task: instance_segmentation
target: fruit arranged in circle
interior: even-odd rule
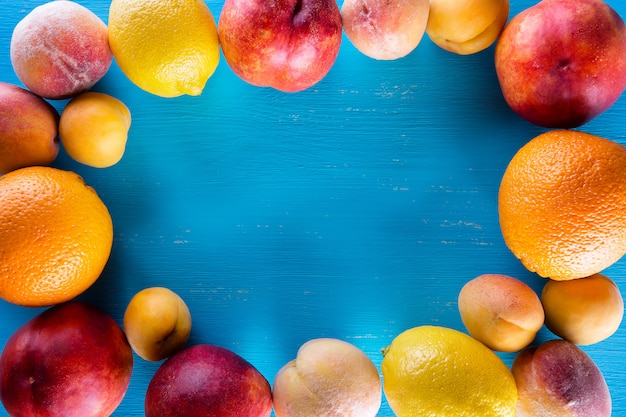
[[[609,337],[615,333],[621,324],[624,313],[624,303],[619,289],[615,283],[607,277],[601,274],[596,274],[589,277],[566,281],[559,281],[549,280],[544,287],[541,296],[546,315],[546,326],[555,334],[575,344],[586,345],[597,343]]]
[[[107,94],[96,92],[87,92],[74,97],[64,108],[60,116],[59,133],[64,149],[71,158],[85,165],[100,168],[110,167],[120,161],[124,153],[131,122],[131,115],[129,110],[123,102]]]
[[[125,75],[140,88],[154,95],[165,97],[175,97],[183,95],[197,96],[201,94],[208,80],[216,69],[220,58],[220,50],[216,24],[211,12],[203,1],[192,0],[111,0],[108,20],[110,45],[117,63]]]
[[[0,178],[0,269],[0,298],[12,303],[32,307],[53,305],[72,299],[82,293],[94,283],[103,271],[111,251],[113,239],[113,227],[111,217],[105,205],[92,187],[88,186],[78,174],[49,167],[28,167],[9,172]]]
[[[495,42],[505,26],[509,15],[509,0],[472,0],[460,2],[456,0],[430,0],[430,11],[426,29],[426,33],[435,44],[447,51],[463,55],[474,54],[487,48]]]
[[[382,388],[377,368],[365,353],[355,346],[347,342],[331,338],[311,339],[303,344],[298,351],[296,358],[285,365],[279,370],[274,380],[273,391],[274,410],[277,417],[307,417],[330,416],[359,417],[375,417],[380,407],[382,398]]]
[[[470,335],[494,350],[508,352],[518,351],[530,344],[544,323],[544,311],[540,300],[535,291],[522,281],[509,276],[498,274],[485,274],[471,280],[462,287],[458,297],[458,306],[461,318]]]
[[[255,86],[271,87],[284,92],[296,92],[312,87],[326,76],[335,62],[338,55],[343,33],[340,10],[335,0],[302,1],[298,0],[279,0],[271,2],[264,0],[225,0],[218,23],[218,33],[224,56],[229,66],[241,79]]]
[[[114,57],[109,46],[107,26],[100,18],[87,8],[72,1],[65,1],[51,1],[36,7],[30,12],[15,26],[10,43],[10,57],[15,73],[29,90],[42,97],[52,99],[64,99],[89,89],[107,73]]]
[[[517,390],[513,376],[507,366],[492,350],[468,335],[453,329],[439,326],[419,326],[407,330],[397,336],[383,351],[382,371],[386,398],[391,408],[397,416],[413,416],[426,415],[430,416],[487,417],[515,417],[515,410],[517,399]]]
[[[263,375],[246,360],[228,349],[208,344],[201,344],[186,348],[168,359],[159,367],[148,386],[145,398],[145,417],[177,417],[181,416],[198,417],[269,417],[272,407],[271,387]]]
[[[342,5],[341,12],[344,32],[353,45],[366,56],[380,60],[394,60],[406,56],[416,48],[422,39],[425,32],[430,6],[429,0],[345,0]]]
[[[512,365],[512,370],[518,389],[517,417],[555,416],[588,417],[611,417],[612,402],[606,381],[600,370],[589,356],[582,350],[570,342],[563,340],[550,340],[537,347],[529,347],[521,351],[515,358]]]
[[[55,108],[42,98],[27,90],[12,84],[0,82],[0,175],[19,168],[36,165],[50,165],[56,158],[59,152],[58,125],[59,116]]]
[[[540,126],[552,128],[573,128],[583,125],[609,108],[620,97],[626,86],[626,26],[620,16],[603,0],[543,0],[513,17],[500,36],[495,51],[495,68],[503,95],[511,109],[526,120]]]
[[[500,226],[506,244],[517,258],[532,272],[557,280],[565,280],[586,277],[599,272],[613,264],[626,253],[626,147],[616,142],[586,133],[572,130],[554,130],[540,134],[525,145],[515,154],[504,173],[499,190],[498,205]]]
[[[41,313],[19,328],[8,340],[0,357],[0,398],[10,416],[28,417],[43,416],[73,416],[98,417],[111,415],[121,402],[128,388],[133,367],[132,351],[121,329],[114,319],[96,307],[78,301],[71,301],[53,307]]]
[[[170,289],[162,287],[150,287],[142,290],[135,294],[130,301],[125,311],[124,318],[124,330],[131,346],[137,355],[146,360],[153,361],[158,361],[169,357],[182,349],[190,336],[192,321],[190,311],[182,298]]]

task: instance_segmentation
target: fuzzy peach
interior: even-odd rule
[[[429,17],[427,25],[426,32],[433,42],[445,50],[463,55],[476,53],[489,47],[495,42],[502,31],[508,19],[509,11],[509,0],[469,0],[461,2],[457,0],[431,0]]]
[[[356,48],[366,56],[380,60],[394,60],[404,57],[414,50],[420,42],[425,32],[430,6],[429,0],[345,0],[341,9],[344,30],[348,38]]]
[[[295,359],[284,365],[276,375],[273,386],[273,400],[274,410],[277,417],[307,417],[330,416],[357,417],[375,417],[380,407],[382,398],[382,387],[377,368],[365,353],[355,346],[342,340],[330,338],[311,339],[302,345],[298,351]]]
[[[570,342],[560,339],[548,341],[537,347],[529,347],[520,352],[513,361],[512,370],[518,390],[517,417],[551,416],[574,417],[611,417],[612,402],[606,382],[599,368],[585,352]]]
[[[40,97],[27,90],[12,84],[0,82],[0,175],[19,168],[36,165],[50,165],[56,158],[59,152],[58,125],[59,116],[55,108]]]
[[[596,274],[589,277],[565,281],[549,280],[544,287],[541,297],[546,316],[546,326],[555,334],[575,344],[586,345],[597,343],[613,335],[619,327],[622,321],[624,313],[624,303],[619,289],[615,283],[607,277],[601,274]]]
[[[106,24],[88,8],[71,1],[53,1],[40,5],[27,14],[14,28],[10,44],[10,57],[15,73],[28,89],[42,97],[52,99],[61,99],[73,96],[90,88],[105,75],[111,65],[113,56],[108,43],[108,30]]]
[[[544,322],[544,313],[540,299],[534,291],[528,285],[517,279],[509,276],[497,274],[485,274],[473,279],[465,284],[458,295],[458,306],[462,320],[470,335],[492,349],[498,351],[511,352],[520,350],[532,342]]]

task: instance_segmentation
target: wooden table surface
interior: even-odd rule
[[[379,62],[361,55],[344,36],[338,59],[326,78],[309,90],[290,94],[246,84],[234,74],[223,58],[201,96],[166,99],[147,94],[128,81],[115,64],[94,89],[122,99],[132,111],[133,122],[124,159],[114,167],[100,170],[79,165],[62,152],[53,166],[78,172],[96,189],[112,214],[115,232],[112,254],[101,279],[80,298],[104,309],[121,324],[126,304],[137,291],[150,286],[167,286],[182,296],[192,312],[193,328],[189,344],[212,343],[231,349],[255,365],[271,383],[279,368],[295,356],[298,347],[310,338],[331,337],[347,340],[365,351],[380,370],[381,350],[400,332],[417,325],[434,324],[464,330],[455,301],[463,283],[483,273],[500,273],[517,276],[539,292],[546,281],[526,271],[505,246],[498,225],[497,192],[503,171],[517,149],[544,130],[524,121],[507,107],[500,92],[493,65],[493,47],[474,55],[458,56],[439,49],[426,36],[411,55],[396,61]],[[626,323],[612,337],[596,345],[584,347],[606,377],[613,399],[614,416],[626,416]],[[42,1],[0,2],[0,81],[20,84],[10,65],[9,46],[13,26]],[[136,358],[129,391],[114,416],[142,416],[145,390],[159,364]],[[626,98],[622,97],[612,108],[579,129],[626,144]],[[41,311],[0,302],[0,347],[27,320]],[[626,293],[626,259],[604,271]],[[86,0],[79,2],[107,21],[109,1]],[[511,17],[536,2],[529,0],[512,0]],[[626,2],[612,0],[607,3],[626,17]],[[217,21],[223,1],[207,1]],[[536,343],[556,337],[543,328]],[[378,416],[394,416],[384,400]],[[514,354],[499,354],[509,366]],[[60,110],[65,101],[52,102]]]

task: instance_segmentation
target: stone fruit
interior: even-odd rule
[[[434,43],[445,50],[462,55],[474,54],[487,48],[496,42],[508,19],[509,13],[509,0],[469,0],[460,2],[456,0],[430,0],[430,11],[426,29],[426,33]]]
[[[397,416],[448,416],[515,417],[515,408],[517,400],[517,390],[513,376],[504,362],[491,350],[477,340],[462,332],[439,326],[419,326],[407,330],[395,337],[390,346],[383,349],[382,371],[386,398],[391,408]]]
[[[36,316],[21,327],[9,338],[0,356],[0,398],[10,416],[30,417],[53,416],[71,416],[98,417],[111,415],[121,402],[128,388],[133,366],[132,351],[119,325],[108,315],[97,308],[81,302],[71,301],[53,307]]]
[[[190,335],[192,321],[189,309],[184,301],[178,294],[164,287],[152,287],[141,290],[132,297],[125,311],[124,318],[124,329],[130,344],[137,355],[144,359],[151,361],[159,361],[168,357],[181,350],[187,342]]]
[[[131,122],[131,115],[129,109],[119,100],[106,94],[97,92],[86,92],[75,97],[66,105],[61,114],[59,125],[59,133],[64,149],[71,158],[83,164],[98,168],[110,167],[120,161],[124,153]]]
[[[546,314],[546,326],[555,334],[575,344],[586,345],[597,343],[609,337],[615,333],[621,324],[624,312],[624,303],[619,289],[613,281],[600,273],[589,277],[566,281],[559,281],[549,280],[543,288],[541,298]]]
[[[224,56],[231,69],[243,80],[255,86],[268,86],[286,92],[295,92],[307,89],[323,79],[330,70],[338,55],[342,36],[342,22],[339,8],[335,0],[279,0],[272,2],[264,0],[225,0],[218,23],[218,33]]]
[[[620,16],[602,0],[544,0],[514,16],[499,38],[495,53],[495,62],[498,79],[505,99],[513,111],[526,120],[540,126],[554,128],[572,128],[584,124],[608,109],[619,97],[626,86],[626,28]]]
[[[183,95],[197,96],[201,94],[208,80],[216,70],[220,57],[220,50],[216,24],[212,14],[205,2],[197,0],[112,0],[109,9],[109,41],[117,63],[129,80],[142,89],[152,94],[163,97],[175,97]]]
[[[590,276],[603,270],[619,260],[626,252],[626,148],[619,143],[590,134],[572,130],[552,130],[541,134],[526,143],[514,156],[505,170],[499,189],[498,204],[500,227],[506,244],[515,256],[532,272],[557,280],[566,280]]]
[[[401,58],[407,55],[417,47],[424,35],[428,18],[430,5],[428,0],[345,0],[341,9],[341,13],[345,34],[355,47],[366,56],[380,60],[393,60]]]
[[[59,151],[58,128],[59,115],[54,107],[40,97],[27,90],[12,84],[0,82],[0,175],[19,168],[36,165],[50,165],[56,158]]]
[[[607,384],[600,370],[589,356],[582,350],[570,342],[563,340],[550,340],[537,347],[529,347],[521,351],[515,358],[512,365],[512,370],[518,389],[517,417],[551,416],[594,417],[611,417],[612,402]]]
[[[26,167],[8,173],[0,177],[0,283],[0,298],[12,303],[32,307],[48,306],[71,300],[85,291],[99,278],[109,258],[113,241],[113,225],[109,211],[94,189],[86,184],[82,178],[74,172],[48,167]]]
[[[375,417],[380,407],[382,398],[382,389],[379,374],[374,364],[365,353],[355,346],[347,342],[330,338],[322,338],[308,341],[300,347],[295,360],[289,362],[279,370],[274,381],[273,392],[274,410],[277,417],[305,417],[332,416],[355,417]]]
[[[271,387],[263,375],[247,361],[230,350],[213,345],[201,344],[186,348],[165,361],[156,372],[149,384],[145,398],[145,417],[176,417],[180,416],[193,417],[269,417],[272,407]]]
[[[113,56],[108,41],[108,32],[106,24],[85,6],[69,1],[51,1],[35,8],[29,13],[15,26],[10,43],[10,59],[16,74],[29,90],[40,96],[51,99],[61,99],[70,97],[89,89],[106,74],[111,65]]]
[[[508,352],[518,351],[530,344],[544,323],[544,311],[539,297],[528,285],[517,279],[509,276],[497,274],[485,274],[471,280],[462,287],[458,297],[458,306],[462,320],[470,335],[494,350]]]

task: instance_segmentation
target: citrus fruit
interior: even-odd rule
[[[626,253],[626,147],[617,142],[579,131],[569,130],[553,130],[541,134],[531,140],[516,153],[505,170],[499,190],[498,205],[501,230],[506,244],[515,256],[532,272],[557,280],[566,280],[590,276],[612,265]]]
[[[15,304],[34,307],[57,304],[71,299],[82,293],[96,281],[108,260],[112,246],[113,234],[112,220],[106,207],[93,188],[89,187],[77,173],[49,167],[28,167],[13,171],[0,177],[0,273],[0,298]]]
[[[182,95],[199,95],[218,64],[220,54],[216,23],[209,9],[202,0],[114,0],[110,3],[108,25],[110,46],[117,63],[126,76],[137,86],[150,93],[164,97],[174,97]]]
[[[384,390],[388,403],[398,417],[428,416],[483,417],[507,416],[514,417],[517,398],[516,385],[511,371],[494,352],[481,343],[466,334],[456,330],[439,326],[418,326],[405,331],[395,337],[391,344],[383,350],[383,359],[381,366],[384,384]]]

